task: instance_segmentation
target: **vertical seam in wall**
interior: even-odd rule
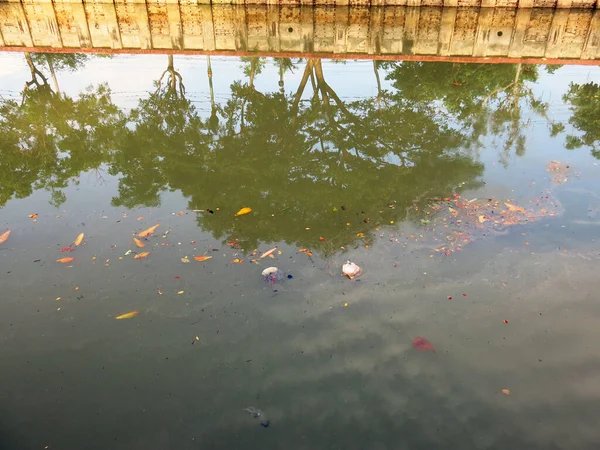
[[[148,8],[149,6],[148,1],[144,2],[146,10],[146,19],[148,28],[150,43],[150,48],[153,49],[154,47],[152,30],[150,22],[150,16]]]
[[[24,6],[20,1],[19,3],[25,22],[26,27],[27,25],[27,32],[29,36],[29,42],[30,40],[32,46],[36,46],[33,40],[33,35],[32,33],[30,24]]]

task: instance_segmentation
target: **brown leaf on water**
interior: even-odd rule
[[[84,233],[80,233],[77,237],[74,243],[75,246],[79,246],[82,242],[84,238]]]
[[[137,247],[141,248],[145,247],[145,245],[140,239],[134,238],[133,239]]]
[[[194,260],[201,262],[208,260],[212,258],[212,256],[194,256]]]
[[[515,212],[525,213],[526,212],[524,208],[510,204],[505,202],[506,203],[504,203],[509,210]]]
[[[262,254],[258,259],[262,259],[273,254],[277,249],[277,247],[275,247],[271,249]]]
[[[247,214],[251,212],[252,210],[252,208],[246,207],[242,208],[235,214],[236,217],[239,216]]]
[[[4,243],[8,238],[11,232],[11,230],[8,230],[1,235],[0,236],[0,244]]]
[[[143,253],[136,254],[134,257],[134,259],[140,259],[145,258],[150,255],[150,252],[141,252]]]
[[[116,320],[129,319],[134,317],[138,315],[140,313],[137,311],[132,311],[115,317]]]
[[[56,262],[63,263],[68,263],[73,261],[75,259],[72,257],[64,257],[66,258],[61,258],[56,260]]]
[[[36,213],[32,213],[34,214],[29,214],[28,217],[35,220],[38,216],[38,214]]]
[[[146,237],[152,234],[160,225],[161,224],[157,224],[143,231],[138,234],[139,237]]]
[[[510,390],[505,388],[506,389],[502,389],[501,392],[506,395],[510,395],[511,394]]]

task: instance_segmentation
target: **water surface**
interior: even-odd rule
[[[600,440],[597,424],[600,321],[598,263],[600,70],[592,67],[432,63],[147,56],[93,57],[82,55],[0,54],[0,233],[12,231],[0,248],[3,300],[0,304],[0,437],[6,449],[236,449],[593,449]],[[347,259],[364,268],[361,276],[351,281],[340,274]],[[279,268],[285,276],[275,283],[264,282],[260,272],[271,265]],[[138,248],[132,238],[157,223],[160,227]],[[419,336],[430,341],[436,351],[419,351],[412,343]],[[269,418],[268,428],[247,412],[247,407]],[[139,313],[131,319],[114,320],[131,310]],[[82,246],[71,245],[84,232]],[[259,256],[274,247],[273,258]],[[253,212],[235,217],[246,206]],[[213,256],[200,263],[193,256]]]

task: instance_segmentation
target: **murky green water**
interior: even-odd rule
[[[2,300],[0,304],[0,441],[2,449],[545,449],[594,449],[600,441],[598,426],[600,347],[599,263],[600,201],[600,69],[591,67],[306,61],[190,57],[140,56],[106,58],[4,54],[0,55],[0,234],[12,230],[0,249]],[[352,282],[340,274],[347,259],[361,266],[364,273]],[[264,282],[260,272],[271,265],[283,270],[283,281]],[[436,351],[420,351],[412,345],[416,337],[427,338]],[[150,237],[136,236],[156,223],[160,225]],[[263,411],[258,419],[243,410],[250,407]],[[131,319],[114,319],[133,310],[139,314]],[[277,246],[272,258],[259,256]],[[71,244],[83,232],[82,245]],[[246,206],[253,212],[235,217]],[[200,263],[193,256],[212,256]]]

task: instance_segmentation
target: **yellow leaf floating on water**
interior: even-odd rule
[[[4,243],[8,238],[11,232],[11,230],[7,230],[6,232],[1,235],[0,236],[0,244]]]
[[[84,238],[84,233],[80,233],[74,242],[75,247],[76,246],[79,246],[82,242]]]
[[[140,313],[137,311],[132,311],[115,317],[116,320],[129,319],[134,317],[138,315]]]
[[[146,237],[152,234],[160,225],[161,224],[157,224],[143,231],[138,234],[139,237]]]
[[[66,258],[61,258],[56,260],[56,262],[63,263],[68,263],[73,261],[75,259],[72,257],[64,257]]]
[[[252,208],[246,207],[242,208],[235,214],[236,217],[239,216],[247,214],[251,212],[252,210]]]
[[[478,218],[479,223],[484,223],[486,220],[485,216],[483,215],[479,215]]]
[[[145,247],[145,245],[140,239],[134,238],[133,239],[137,247],[141,248]]]
[[[134,257],[134,259],[140,259],[145,258],[150,255],[150,252],[141,252],[143,253],[136,254]]]
[[[179,295],[181,295],[185,292],[183,291],[178,291],[177,294]]]
[[[208,260],[212,258],[212,256],[194,256],[194,260],[195,260],[200,262]]]
[[[524,208],[507,203],[504,203],[509,210],[515,212],[525,213],[526,212]]]

